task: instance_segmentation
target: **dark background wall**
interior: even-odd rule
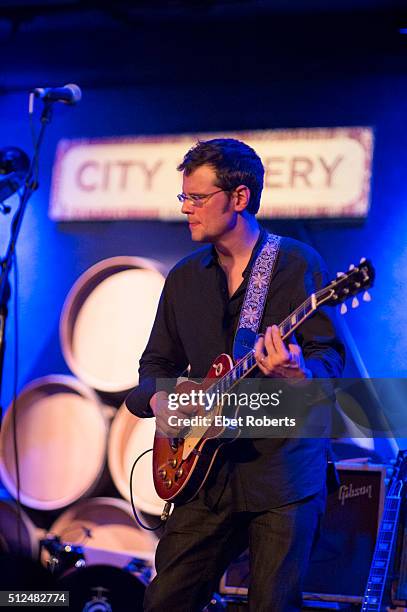
[[[19,358],[18,389],[36,376],[67,371],[59,346],[58,326],[63,300],[76,278],[94,263],[108,256],[128,254],[159,259],[169,265],[193,249],[186,224],[142,221],[55,223],[48,220],[49,189],[53,159],[58,139],[65,138],[301,127],[366,125],[375,128],[375,143],[371,206],[367,221],[358,224],[325,222],[266,222],[269,229],[308,241],[323,254],[333,275],[364,255],[372,258],[378,273],[371,303],[347,315],[345,328],[371,377],[403,377],[407,369],[407,102],[407,38],[398,31],[406,23],[398,2],[361,2],[347,3],[332,2],[328,13],[324,2],[310,2],[306,13],[300,3],[262,2],[141,3],[119,2],[112,7],[102,2],[0,3],[0,146],[15,145],[30,153],[32,149],[27,110],[28,92],[33,86],[55,86],[75,81],[83,88],[83,100],[75,109],[56,105],[53,121],[47,132],[41,156],[40,187],[28,206],[18,244],[19,296]],[[14,337],[12,316],[7,328],[7,348],[2,401],[6,407],[12,396]],[[0,254],[7,243],[11,218],[0,217]]]

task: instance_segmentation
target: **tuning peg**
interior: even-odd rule
[[[364,257],[363,256],[360,260],[360,264],[362,264],[366,262],[366,258]]]
[[[371,297],[371,296],[368,291],[365,291],[363,294],[363,298],[362,296],[363,301],[370,302],[372,298]]]
[[[355,296],[352,300],[352,308],[357,308],[359,305],[359,301],[357,297]]]
[[[340,314],[345,315],[347,311],[347,307],[345,303],[342,303],[340,310]]]
[[[343,276],[344,276],[346,275],[342,272],[337,272],[337,278],[339,278]]]
[[[354,264],[350,264],[349,269],[349,271],[353,270],[355,268]]]

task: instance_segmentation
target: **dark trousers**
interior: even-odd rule
[[[306,572],[310,554],[325,506],[325,490],[304,500],[258,513],[230,511],[230,501],[226,492],[214,511],[205,506],[203,493],[191,502],[176,508],[168,519],[164,534],[158,545],[156,557],[157,575],[147,589],[144,604],[145,612],[199,612],[209,602],[213,592],[218,590],[220,579],[228,565],[249,545],[250,567],[249,608],[251,612],[293,612],[301,609],[302,599],[302,583]]]

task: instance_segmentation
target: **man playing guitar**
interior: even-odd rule
[[[175,505],[157,549],[156,562],[157,575],[146,591],[145,610],[149,612],[199,612],[208,602],[228,564],[249,545],[250,556],[249,607],[254,612],[287,612],[301,610],[303,581],[312,546],[324,508],[328,441],[324,438],[237,439],[222,447],[204,485],[192,499]],[[139,417],[156,417],[157,432],[175,439],[181,434],[178,429],[170,426],[168,420],[175,412],[169,408],[167,392],[157,391],[156,380],[177,377],[189,366],[191,378],[204,378],[217,354],[231,353],[251,269],[268,235],[256,220],[263,185],[264,171],[260,158],[248,145],[233,139],[215,139],[197,143],[185,156],[178,169],[183,173],[182,193],[178,196],[189,225],[192,241],[209,244],[180,261],[168,274],[149,341],[140,361],[140,385],[126,398],[127,407]],[[256,376],[301,380],[340,377],[343,368],[344,348],[325,309],[316,310],[295,332],[295,343],[285,344],[276,324],[327,282],[326,268],[319,255],[307,245],[289,238],[281,238],[267,295],[260,331],[264,331],[255,344]],[[177,416],[191,416],[192,407],[179,405]]]

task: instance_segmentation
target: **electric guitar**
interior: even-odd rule
[[[361,608],[361,612],[381,612],[387,608],[382,606],[382,602],[385,590],[389,585],[389,569],[394,549],[395,537],[397,530],[400,510],[404,488],[407,478],[407,451],[399,451],[393,473],[386,499],[379,532],[377,539],[369,576]]]
[[[171,438],[155,435],[153,451],[153,478],[157,493],[163,500],[177,503],[188,501],[196,495],[206,480],[221,445],[234,439],[228,431],[228,439],[222,438],[226,427],[213,425],[213,417],[222,414],[222,405],[214,405],[210,410],[205,406],[199,409],[197,415],[205,418],[209,425],[203,424],[191,428],[179,438]],[[372,285],[374,278],[374,270],[371,263],[363,258],[358,266],[351,265],[347,273],[338,273],[337,278],[331,281],[328,285],[312,294],[279,325],[279,330],[284,341],[322,305],[335,305],[342,303],[341,313],[345,312],[345,300],[353,295],[352,306],[357,307],[359,303],[356,295]],[[202,384],[187,380],[177,385],[174,392],[178,394],[196,392],[216,394],[212,397],[220,397],[227,392],[256,367],[254,349],[250,351],[234,365],[232,359],[226,354],[222,354],[216,358]],[[370,301],[370,296],[366,290],[363,296],[364,301]],[[236,427],[235,438],[241,432]]]

